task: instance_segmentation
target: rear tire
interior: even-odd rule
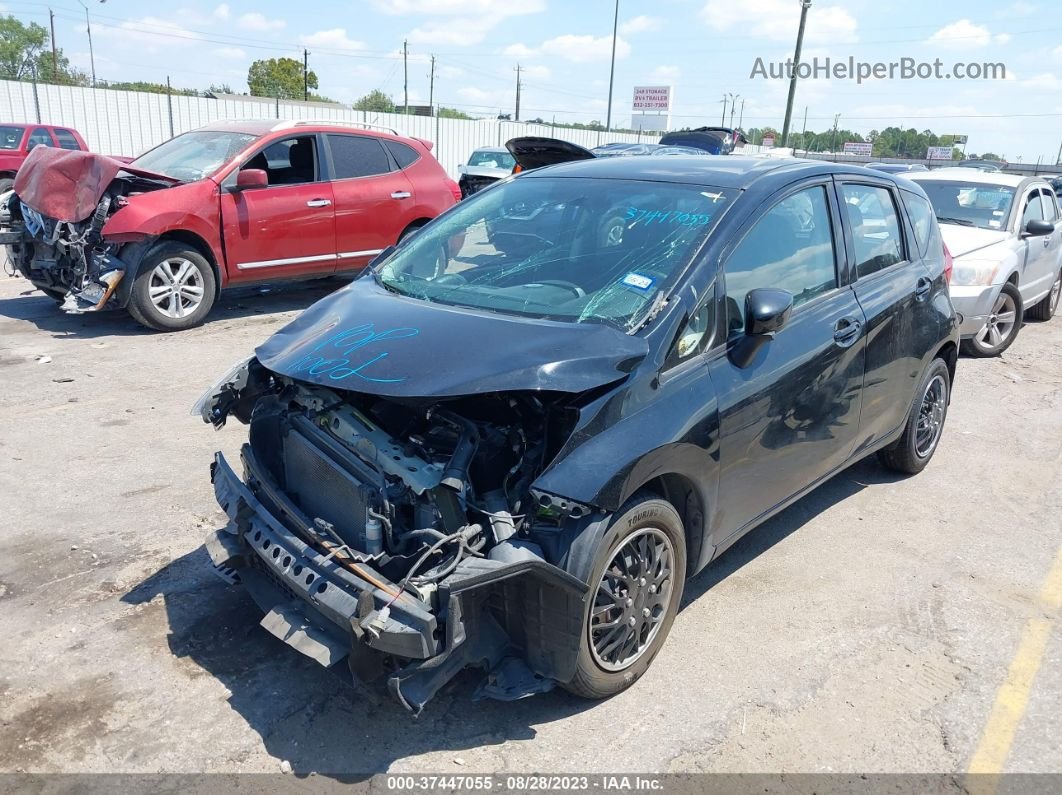
[[[202,254],[184,243],[172,241],[158,244],[146,254],[141,264],[132,289],[127,309],[134,319],[148,328],[163,331],[176,331],[191,328],[203,322],[215,301],[216,283],[213,269]]]
[[[1011,282],[1004,284],[993,308],[990,316],[984,327],[971,339],[963,340],[960,346],[962,352],[973,357],[986,358],[1000,355],[1014,342],[1021,328],[1023,320],[1023,310],[1022,299],[1017,287]]]
[[[1062,270],[1060,270],[1053,284],[1049,293],[1039,302],[1028,311],[1027,316],[1038,321],[1047,321],[1051,320],[1057,310],[1062,294]]]
[[[931,362],[919,384],[915,402],[911,406],[903,433],[896,442],[879,452],[879,460],[887,468],[906,474],[916,474],[922,471],[933,457],[943,431],[950,399],[951,378],[947,365],[942,359],[937,358]]]
[[[4,193],[12,189],[14,181],[12,178],[0,178],[0,194]]]
[[[652,495],[642,494],[631,499],[617,513],[597,545],[597,553],[584,570],[570,572],[591,585],[591,591],[586,610],[575,677],[563,687],[574,694],[588,699],[604,699],[627,689],[646,671],[665,641],[678,611],[686,574],[685,534],[680,517],[671,504]]]

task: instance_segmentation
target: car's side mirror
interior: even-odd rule
[[[730,358],[737,367],[746,368],[752,363],[760,349],[772,339],[786,324],[791,316],[794,300],[792,294],[784,290],[769,288],[760,288],[749,291],[745,299],[745,332],[730,350]]]
[[[265,170],[259,169],[243,169],[238,173],[235,188],[236,190],[240,191],[244,190],[268,187],[268,176]]]
[[[1023,236],[1034,237],[1043,236],[1052,234],[1055,230],[1055,224],[1049,221],[1038,219],[1031,219],[1025,226],[1023,232]]]

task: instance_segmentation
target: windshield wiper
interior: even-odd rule
[[[937,216],[938,223],[948,223],[963,226],[974,227],[978,226],[974,222],[967,219],[954,218],[948,217]]]

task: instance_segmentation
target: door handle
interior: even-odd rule
[[[315,199],[306,202],[306,206],[311,208],[315,208],[326,207],[331,206],[332,201],[327,199]]]
[[[854,316],[850,316],[839,319],[834,328],[834,333],[833,337],[836,344],[841,347],[849,347],[855,343],[859,338],[861,334],[862,322]]]
[[[924,300],[929,294],[932,288],[933,283],[932,280],[924,276],[918,279],[915,289],[915,296],[917,300]]]
[[[391,193],[391,198],[400,200],[410,198],[412,194],[407,191],[397,191]]]

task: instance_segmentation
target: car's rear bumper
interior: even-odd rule
[[[219,452],[211,471],[217,500],[230,519],[226,527],[210,534],[204,544],[216,571],[227,581],[240,581],[267,615],[261,625],[287,644],[329,668],[346,659],[355,679],[366,681],[385,675],[384,661],[390,659],[403,666],[387,674],[388,690],[415,713],[456,673],[470,664],[506,671],[503,677],[484,690],[485,694],[506,699],[545,689],[572,677],[579,646],[587,585],[542,560],[507,563],[484,559],[468,559],[440,584],[436,609],[400,589],[365,562],[341,566],[335,554],[325,554],[303,542],[264,503],[273,499],[248,446],[244,448],[243,459],[248,482],[242,481]],[[253,483],[266,500],[260,499],[248,484]]]

